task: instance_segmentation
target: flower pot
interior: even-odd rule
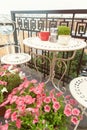
[[[68,45],[69,41],[71,37],[70,35],[59,35],[58,38],[58,43],[62,45]]]

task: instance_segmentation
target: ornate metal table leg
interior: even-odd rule
[[[51,61],[50,58],[44,55],[37,54],[33,52],[31,52],[31,53],[34,58],[34,64],[37,72],[39,76],[40,81],[41,83],[41,75],[38,69],[37,63],[38,59],[42,59],[44,60],[40,63],[43,64],[47,61],[45,60],[48,60],[50,64]],[[47,82],[44,83],[46,83],[51,79],[49,78]]]
[[[64,76],[67,70],[67,66],[66,61],[68,61],[74,58],[76,51],[74,51],[72,56],[66,59],[62,58],[56,58],[58,57],[58,53],[54,52],[53,51],[53,56],[51,60],[49,57],[43,55],[39,55],[34,53],[32,53],[35,57],[34,64],[35,62],[35,67],[38,73],[40,78],[41,78],[38,68],[36,64],[36,62],[38,59],[39,58],[43,58],[44,60],[42,64],[45,62],[45,58],[46,59],[49,61],[50,65],[50,69],[49,78],[48,78],[46,82],[45,80],[45,84],[46,84],[50,81],[51,81],[53,85],[57,90],[62,92],[62,90],[60,88],[60,83]],[[64,66],[65,67],[64,71],[57,84],[56,86],[56,83],[54,82],[55,72],[55,67],[56,63],[59,68],[59,62],[61,62]]]

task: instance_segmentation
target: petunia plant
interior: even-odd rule
[[[20,85],[18,84],[21,84],[23,80],[23,79],[20,74],[21,74],[21,71],[19,70],[20,69],[15,66],[7,65],[2,65],[4,66],[0,67],[0,103],[3,102],[3,101],[6,96],[6,94],[7,96],[9,92],[10,93],[13,89],[14,88],[18,86]]]
[[[11,127],[12,129],[13,130],[54,130],[68,130],[70,124],[73,123],[76,125],[81,117],[81,113],[79,109],[76,107],[77,102],[68,95],[66,96],[61,92],[56,92],[54,89],[50,91],[47,91],[44,83],[38,83],[34,80],[28,81],[30,80],[25,79],[18,87],[14,88],[5,101],[1,104],[0,103],[0,107],[5,106],[6,106],[6,111],[4,116],[6,124],[1,124],[0,127],[6,130],[10,130]]]

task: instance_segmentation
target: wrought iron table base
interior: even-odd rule
[[[36,70],[38,71],[38,75],[39,73],[38,66],[37,68],[36,62],[38,59],[39,58],[47,59],[50,63],[50,71],[49,76],[47,80],[46,82],[45,80],[45,84],[47,84],[50,80],[52,83],[52,84],[57,90],[62,92],[64,90],[60,90],[63,89],[63,87],[60,89],[60,84],[67,70],[67,66],[66,61],[68,61],[74,58],[74,57],[76,53],[76,51],[74,51],[71,57],[66,58],[68,59],[62,58],[57,58],[57,54],[59,53],[53,52],[53,58],[51,59],[48,57],[44,55],[39,55],[32,52],[31,53],[31,54],[36,56],[35,60],[34,61]],[[58,67],[62,66],[58,64],[60,63],[63,64],[65,68],[65,69],[62,75],[58,81],[57,86],[56,83],[54,82],[55,72],[55,65],[57,64]],[[45,61],[42,63],[43,64]]]

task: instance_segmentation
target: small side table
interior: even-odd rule
[[[78,102],[82,110],[82,114],[85,114],[87,116],[86,110],[87,108],[87,77],[81,76],[83,77],[78,77],[74,79],[71,81],[69,86],[70,90],[70,91],[72,95]],[[75,127],[74,130],[76,130],[80,122],[80,119],[78,123]]]

